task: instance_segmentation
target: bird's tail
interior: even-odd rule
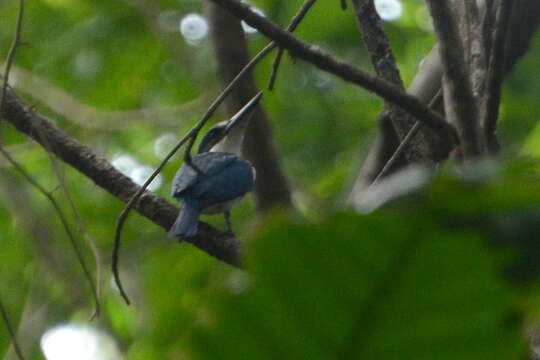
[[[198,220],[201,214],[201,210],[198,202],[190,199],[183,199],[183,205],[177,218],[175,222],[168,233],[169,237],[182,237],[186,238],[193,237],[197,234],[198,230]]]

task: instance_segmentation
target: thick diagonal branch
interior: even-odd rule
[[[46,149],[93,181],[97,185],[124,202],[129,201],[139,188],[132,180],[118,171],[105,159],[61,130],[57,128],[42,116],[29,110],[29,106],[8,90],[6,95],[5,110],[1,115],[20,131],[33,139]],[[192,244],[211,255],[223,261],[236,266],[240,266],[240,244],[237,239],[216,229],[205,223],[200,222],[199,227],[199,234],[195,239],[188,239]],[[135,205],[135,209],[141,214],[166,230],[170,228],[178,214],[178,209],[165,200],[150,192],[145,192]]]

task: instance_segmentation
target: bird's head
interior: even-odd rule
[[[258,104],[262,96],[262,92],[259,92],[256,96],[251,99],[246,105],[233,116],[230,120],[221,122],[212,127],[204,136],[199,146],[198,153],[213,151],[221,151],[239,154],[243,139],[243,133],[250,118],[254,110]],[[218,144],[227,137],[227,144]],[[227,145],[215,148],[217,144],[222,145]]]

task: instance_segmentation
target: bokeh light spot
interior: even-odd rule
[[[136,167],[131,173],[130,176],[133,181],[140,186],[142,186],[155,170],[152,167],[144,165]],[[150,191],[154,191],[160,188],[163,182],[163,178],[161,174],[158,174],[154,180],[149,184],[148,188]]]
[[[183,17],[180,23],[180,31],[182,35],[188,43],[192,45],[196,45],[200,43],[207,35],[209,30],[209,26],[205,17],[195,13],[190,13]]]
[[[119,171],[124,175],[129,176],[139,165],[138,161],[132,156],[128,154],[118,154],[113,157],[111,164]]]
[[[92,327],[72,324],[66,324],[54,327],[46,331],[42,337],[40,343],[43,354],[47,360],[120,360],[121,356],[116,344],[112,338],[106,334]]]
[[[165,156],[169,153],[179,140],[177,136],[172,133],[168,132],[163,134],[155,141],[154,146],[154,152],[157,157],[161,159],[165,158]]]
[[[379,15],[383,20],[390,21],[398,19],[402,15],[403,11],[403,6],[400,0],[375,0],[374,3],[376,10]]]

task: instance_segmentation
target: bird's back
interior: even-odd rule
[[[254,189],[254,173],[253,168],[250,163],[236,157],[226,165],[227,166],[210,176],[204,177],[200,177],[198,182],[194,185],[191,194],[193,198],[199,199],[203,208],[207,208],[213,205],[239,199],[241,197]]]
[[[174,177],[173,184],[172,195],[175,197],[180,197],[188,192],[191,197],[202,199],[206,203],[225,201],[241,196],[254,189],[254,174],[253,169],[250,163],[241,159],[234,154],[219,152],[208,152],[199,154],[192,158],[193,164],[205,174],[200,176],[191,166],[184,164]],[[202,204],[203,208],[207,204]]]

